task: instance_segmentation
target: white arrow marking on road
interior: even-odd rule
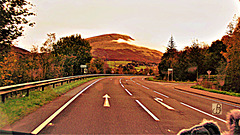
[[[154,100],[161,104],[165,107],[170,110],[176,110],[174,108],[162,102],[163,100],[160,98],[156,97],[155,99],[154,97]],[[161,101],[160,102],[160,100],[161,100]]]
[[[109,98],[111,97],[107,94],[106,94],[102,97],[105,98],[104,105],[102,106],[106,107],[110,107],[110,105],[108,99]]]

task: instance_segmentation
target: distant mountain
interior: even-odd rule
[[[150,63],[159,63],[161,58],[163,54],[162,52],[144,47],[140,47],[135,45],[131,45],[127,43],[116,42],[120,39],[127,41],[135,40],[129,36],[125,35],[117,34],[104,34],[106,35],[94,36],[96,37],[87,38],[87,39],[92,47],[91,54],[92,52],[93,57],[98,57],[106,59],[109,61],[134,61]]]

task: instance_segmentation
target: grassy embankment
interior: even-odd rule
[[[198,90],[203,90],[215,93],[223,94],[228,95],[239,97],[240,97],[240,93],[237,93],[225,91],[217,90],[213,89],[205,88],[204,87],[199,85],[194,85],[196,86],[191,86],[191,88],[200,89]]]
[[[8,124],[14,123],[14,122],[33,112],[40,107],[46,104],[65,93],[70,90],[84,83],[95,79],[100,78],[101,77],[92,77],[94,78],[89,78],[82,80],[77,81],[59,86],[55,88],[50,87],[52,86],[46,87],[44,91],[37,90],[33,91],[31,91],[28,97],[25,96],[21,97],[17,97],[9,99],[7,99],[5,103],[0,103],[0,128]]]

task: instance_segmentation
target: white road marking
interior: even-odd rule
[[[149,114],[155,121],[160,121],[159,118],[158,118],[149,110],[139,101],[138,100],[134,100]]]
[[[141,86],[147,89],[149,89],[149,88],[143,85]]]
[[[156,98],[153,99],[165,107],[170,110],[175,110],[174,108],[162,102],[160,102],[163,101],[162,99],[156,97]],[[161,101],[160,100],[161,100]]]
[[[121,79],[122,81],[122,77],[119,81],[121,85],[127,93],[131,96],[132,96],[132,93],[127,90],[124,86],[123,84],[122,86]]]
[[[132,95],[133,94],[126,89],[125,90],[131,97]]]
[[[140,85],[144,88],[149,89],[149,88],[136,82],[132,80],[132,81],[138,85]]]
[[[231,106],[235,107],[240,108],[240,106],[234,105],[227,103],[219,101],[205,97],[194,94],[186,92],[179,90],[178,90],[174,88],[173,90],[183,93],[191,95],[202,98],[206,99],[217,102],[225,104]]]
[[[106,94],[102,97],[106,99],[105,100],[103,106],[106,107],[110,107],[109,101],[107,100],[111,97],[107,94]]]
[[[35,129],[30,133],[32,134],[37,134],[50,122],[59,114],[70,104],[80,95],[90,87],[99,81],[103,79],[104,78],[97,80],[86,87],[76,95],[72,98],[59,109],[47,119]]]
[[[154,92],[167,98],[169,98],[169,97],[163,94],[156,91],[152,91]]]
[[[180,102],[180,104],[181,104],[192,109],[204,114],[216,119],[225,123],[228,123],[226,121],[222,119],[212,115],[203,111],[193,107],[184,103]]]

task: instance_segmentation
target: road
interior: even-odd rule
[[[90,86],[86,88],[64,109],[55,117],[42,129],[37,132],[40,134],[177,134],[182,129],[189,128],[197,124],[201,123],[203,119],[212,120],[218,123],[222,131],[226,131],[227,129],[225,121],[227,112],[233,109],[239,109],[240,107],[226,102],[216,100],[193,94],[186,93],[175,89],[173,86],[178,85],[187,85],[189,84],[168,83],[152,82],[144,80],[143,77],[109,77],[99,80]],[[212,115],[212,103],[222,103],[222,115]],[[107,99],[109,103],[109,106],[103,106]],[[108,94],[110,98],[103,98],[104,94]]]

